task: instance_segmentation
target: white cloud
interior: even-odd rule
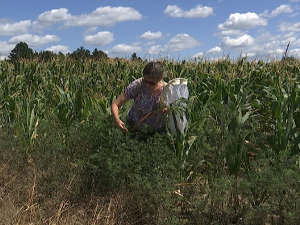
[[[14,23],[0,22],[0,36],[11,36],[18,35],[23,33],[27,33],[28,30],[31,25],[31,21],[29,20],[25,20],[23,21],[22,21]]]
[[[151,54],[160,54],[161,52],[161,46],[159,45],[154,45],[156,46],[152,46],[148,49],[148,53]]]
[[[280,33],[275,36],[282,39],[290,39],[288,40],[293,39],[293,40],[297,39],[297,33],[295,32],[287,32],[283,33]]]
[[[141,48],[137,46],[128,45],[124,44],[119,44],[111,48],[108,52],[110,54],[133,54],[134,52],[136,53],[141,51]]]
[[[249,58],[261,58],[269,60],[280,59],[282,56],[284,52],[288,42],[287,43],[283,36],[283,39],[280,35],[272,36],[269,34],[265,35],[263,35],[255,40],[255,43],[251,45],[247,48],[243,49],[243,53]],[[269,38],[265,39],[264,38],[262,38],[267,36]]]
[[[263,45],[264,47],[265,43],[269,45],[271,43],[275,43],[281,45],[288,45],[286,44],[290,41],[293,42],[297,40],[297,37],[295,33],[294,32],[290,32],[282,34],[281,33],[276,35],[272,35],[272,34],[268,32],[265,32],[260,35],[261,36],[256,37],[255,43],[263,43],[262,47]]]
[[[300,39],[296,40],[295,40],[292,42],[290,43],[294,46],[300,46]]]
[[[277,49],[279,49],[280,46],[282,50],[285,45],[282,42],[278,40],[273,40],[275,41],[270,41],[266,43],[264,43],[264,46],[263,44],[262,49],[267,50],[269,52],[271,52]]]
[[[84,14],[77,16],[73,16],[66,21],[64,25],[71,26],[88,26],[86,27],[95,26],[101,26],[108,27],[113,25],[118,22],[122,22],[130,20],[140,20],[142,19],[142,15],[136,10],[132,8],[128,7],[113,7],[107,6],[105,7],[100,7],[96,9],[96,10],[89,14]]]
[[[223,50],[218,46],[217,46],[213,48],[212,48],[207,51],[207,54],[214,54],[219,53]]]
[[[286,23],[281,23],[279,26],[279,30],[283,32],[299,32],[300,30],[300,22],[292,24],[293,23],[289,23],[285,22]]]
[[[215,34],[218,36],[241,36],[245,34],[245,32],[241,30],[221,30]]]
[[[140,36],[140,38],[148,40],[153,40],[160,39],[162,36],[162,32],[154,32],[148,31],[144,33]]]
[[[26,42],[29,46],[34,47],[41,45],[50,43],[59,41],[60,39],[58,36],[54,35],[49,35],[41,36],[29,34],[24,34],[22,35],[16,36],[10,39],[8,42],[12,44],[16,44],[20,42]]]
[[[97,26],[91,26],[93,27],[88,27],[84,33],[84,35],[89,35],[96,32],[98,28]]]
[[[195,54],[191,57],[194,58],[199,58],[200,56],[200,58],[204,56],[204,53],[202,52]]]
[[[231,30],[232,29],[247,29],[252,28],[258,26],[266,26],[267,24],[267,20],[254,13],[249,12],[244,14],[236,13],[232,14],[228,17],[230,18],[226,20],[225,23],[221,24],[218,25],[218,28],[222,30],[225,29]]]
[[[168,5],[164,12],[167,16],[173,17],[177,17],[194,18],[207,17],[211,15],[213,15],[213,9],[210,7],[199,5],[196,6],[188,11],[186,11],[180,8],[176,5]]]
[[[156,54],[173,52],[180,51],[191,48],[193,48],[201,44],[200,42],[192,38],[190,35],[186,34],[177,34],[177,35],[169,40],[164,46],[158,45],[152,46],[148,49],[148,53],[151,54]]]
[[[300,58],[300,49],[298,48],[296,49],[291,50],[288,52],[288,56],[293,56],[299,58]]]
[[[250,53],[246,52],[248,53],[241,53],[241,57],[245,57],[250,58],[248,59],[254,58],[258,55],[257,54],[253,52],[248,52]]]
[[[167,44],[164,46],[162,51],[166,52],[170,52],[179,51],[195,47],[201,44],[201,43],[191,37],[190,35],[186,34],[177,34],[176,36],[169,40]]]
[[[13,50],[15,46],[14,44],[10,44],[5,41],[0,41],[0,56],[4,56],[4,57],[9,55],[12,50]]]
[[[49,27],[54,24],[63,21],[65,21],[71,18],[71,14],[68,13],[68,9],[64,8],[59,8],[61,9],[54,9],[50,11],[47,11],[39,15],[36,21],[33,22],[33,28],[38,30],[43,29]]]
[[[108,31],[104,31],[102,32],[98,32],[97,34],[93,35],[88,35],[84,37],[84,42],[87,44],[96,46],[100,46],[108,44],[114,41],[113,33],[112,33]]]
[[[278,7],[270,13],[269,13],[267,9],[263,14],[262,12],[261,16],[269,17],[270,18],[278,16],[279,14],[286,13],[292,13],[293,11],[293,10],[290,5],[281,5]]]
[[[280,59],[281,59],[282,56],[284,52],[289,41],[290,40],[291,42],[290,49],[295,46],[294,41],[298,40],[293,35],[293,33],[289,33],[282,35],[278,34],[273,36],[269,33],[266,32],[266,33],[261,34],[263,35],[257,37],[254,43],[243,49],[243,54],[249,58],[261,58],[269,60]]]
[[[52,46],[46,49],[46,51],[51,51],[55,53],[59,53],[60,52],[64,54],[69,53],[70,51],[68,46],[62,45],[55,45],[57,46]]]
[[[147,46],[151,46],[155,44],[157,42],[155,41],[149,41],[143,45]]]
[[[274,36],[262,29],[258,30],[261,35],[255,38],[247,34],[249,29],[259,26],[267,26],[268,19],[262,16],[269,17],[269,18],[278,16],[279,14],[288,13],[292,13],[295,11],[288,5],[281,5],[271,12],[265,11],[265,13],[258,15],[259,14],[249,12],[244,14],[237,13],[231,14],[226,21],[218,26],[219,29],[216,35],[221,37],[221,45],[223,49],[230,51],[230,54],[239,53],[248,57],[255,57],[267,59],[273,58],[280,58],[290,40],[294,47],[297,43],[297,34],[300,30],[300,23],[281,23],[279,26],[279,30],[286,33],[280,33]],[[241,50],[244,52],[237,52]]]
[[[242,36],[237,38],[224,37],[222,41],[222,45],[223,47],[228,49],[231,48],[239,48],[246,47],[254,43],[254,39],[249,35],[246,34]]]
[[[210,49],[206,52],[201,52],[193,55],[192,58],[200,58],[206,55],[211,56],[219,53],[223,50],[218,46],[215,47]],[[211,58],[212,60],[212,57],[208,57]]]
[[[280,5],[280,6],[271,12],[271,17],[277,16],[278,15],[282,13],[292,13],[294,11],[291,7],[290,5]]]
[[[195,54],[191,57],[195,59],[201,58],[202,61],[204,59],[205,61],[214,62],[226,60],[226,57],[228,56],[219,56],[213,55],[215,56],[209,55],[211,56],[204,54],[206,53],[201,52],[196,54]]]
[[[277,49],[272,49],[264,50],[262,54],[260,55],[267,57],[279,58],[282,57],[282,56],[284,52],[284,48],[275,48]]]

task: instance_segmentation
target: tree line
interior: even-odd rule
[[[60,58],[62,59],[66,57],[68,57],[76,60],[87,59],[106,60],[110,57],[104,52],[96,48],[91,52],[90,50],[86,49],[82,46],[71,53],[64,54],[60,52],[59,53],[55,53],[51,51],[45,50],[47,51],[43,51],[37,52],[30,48],[26,42],[19,42],[10,53],[8,57],[9,61],[16,61],[24,59],[37,59],[43,61],[48,61],[56,58]],[[139,56],[138,58],[135,52],[131,56],[131,60],[142,60]]]

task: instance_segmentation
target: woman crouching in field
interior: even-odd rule
[[[131,99],[135,100],[128,114],[126,123],[129,129],[129,130],[150,131],[150,132],[157,131],[164,131],[165,127],[165,120],[162,113],[166,110],[157,110],[160,105],[160,96],[166,84],[163,80],[163,70],[162,66],[160,62],[150,62],[143,68],[143,77],[135,80],[126,87],[124,92],[112,103],[111,108],[113,116],[115,122],[117,127],[123,132],[129,132],[125,124],[119,117],[119,109],[127,102]]]

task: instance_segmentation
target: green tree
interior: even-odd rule
[[[66,55],[70,54],[68,53],[65,55],[61,52],[60,51],[57,55],[57,58],[60,60],[64,60],[66,57]]]
[[[81,59],[85,59],[90,57],[90,50],[86,49],[82,46],[79,48],[77,48],[77,50],[73,52],[72,52],[70,56],[75,59],[77,60]]]
[[[139,56],[138,58],[136,53],[134,53],[131,55],[131,59],[132,61],[139,60],[137,61],[142,61],[142,60]]]
[[[32,58],[34,54],[32,49],[28,47],[27,43],[23,42],[19,42],[11,52],[9,56],[8,55],[9,60],[14,61],[21,59],[30,59]]]
[[[38,58],[43,61],[48,61],[54,58],[55,54],[51,51],[40,51],[42,52],[38,53]]]
[[[92,53],[92,57],[95,59],[100,60],[104,60],[108,59],[108,57],[106,53],[102,51],[97,49],[96,47]]]
[[[134,52],[131,56],[131,60],[136,60],[137,58],[137,54],[135,53]]]

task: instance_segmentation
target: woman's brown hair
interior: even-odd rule
[[[162,79],[163,75],[163,70],[162,66],[160,62],[150,62],[144,67],[143,72],[143,76],[150,76],[154,78],[159,79],[159,80]]]

